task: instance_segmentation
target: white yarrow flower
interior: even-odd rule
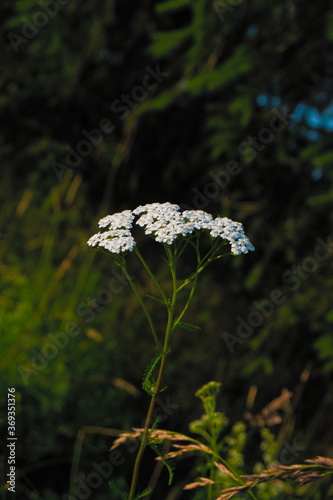
[[[111,229],[129,229],[132,227],[132,223],[134,216],[130,210],[125,210],[125,211],[111,215],[109,215],[101,219],[98,224],[100,228],[108,227]]]
[[[201,210],[187,210],[182,213],[184,219],[189,223],[193,223],[193,228],[198,230],[203,229],[209,229],[209,225],[212,220],[213,220],[213,216],[210,214]]]
[[[133,209],[133,214],[138,215],[145,212],[148,213],[148,212],[153,213],[162,213],[168,211],[177,211],[181,210],[179,206],[175,204],[171,204],[170,202],[168,202],[161,204],[162,203],[157,203],[147,204],[143,206],[142,205],[138,206],[134,211]]]
[[[218,217],[210,222],[210,235],[213,237],[220,237],[228,241],[231,245],[231,251],[234,255],[238,255],[242,253],[248,253],[248,251],[253,251],[255,249],[248,238],[245,234],[243,226],[241,223],[230,220],[232,219]]]
[[[158,242],[170,245],[179,237],[185,237],[197,231],[207,231],[212,238],[220,238],[227,241],[231,246],[231,254],[238,255],[255,249],[245,234],[242,224],[227,218],[218,217],[214,219],[212,215],[200,210],[186,210],[181,213],[179,205],[168,203],[154,203],[141,206],[132,211],[128,210],[104,217],[99,222],[99,227],[105,230],[94,235],[88,240],[88,245],[104,249],[116,254],[133,251],[136,243],[131,233],[132,226],[135,216],[138,216],[136,224],[144,229],[145,234],[153,237]]]
[[[133,213],[140,216],[136,222],[137,224],[145,229],[145,234],[153,236],[156,241],[171,245],[178,236],[184,236],[193,230],[193,227],[189,228],[185,222],[178,205],[167,202],[163,204],[155,203],[139,207],[133,211]]]
[[[131,234],[130,230],[126,229],[114,229],[108,231],[100,232],[92,236],[88,241],[88,245],[93,247],[102,248],[109,251],[109,252],[117,254],[128,251],[133,251],[136,244],[134,239]]]

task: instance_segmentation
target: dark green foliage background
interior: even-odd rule
[[[96,230],[99,217],[153,201],[168,201],[241,220],[257,251],[250,255],[226,258],[210,267],[201,279],[201,287],[186,321],[201,325],[201,332],[176,331],[165,377],[166,393],[178,407],[162,426],[185,432],[191,419],[198,418],[201,410],[193,395],[199,386],[214,378],[224,384],[220,408],[232,422],[243,419],[250,386],[259,389],[252,412],[257,413],[286,388],[298,394],[285,438],[305,445],[297,461],[317,454],[333,456],[332,410],[333,364],[332,254],[292,290],[282,275],[313,255],[319,237],[326,241],[332,231],[333,182],[332,119],[333,5],[331,1],[280,0],[225,3],[208,0],[132,1],[126,0],[72,1],[58,7],[60,11],[14,52],[9,33],[23,36],[22,27],[43,9],[35,0],[1,1],[1,75],[0,79],[1,235],[1,393],[5,410],[6,387],[17,388],[17,424],[18,498],[53,500],[67,492],[73,447],[77,431],[84,425],[129,429],[142,423],[149,399],[119,388],[115,379],[122,379],[140,389],[142,373],[153,352],[147,325],[134,296],[126,285],[104,308],[98,300],[100,290],[106,288],[114,268],[112,259],[87,248],[86,241]],[[283,291],[287,299],[231,354],[222,334],[236,334],[239,316],[245,320],[256,307],[253,302],[267,299],[275,288]],[[23,380],[17,366],[31,366],[32,348],[39,352],[49,343],[49,334],[61,333],[72,320],[81,331],[45,368]],[[73,171],[54,173],[53,161],[64,165],[68,146],[75,148],[85,138],[82,131],[96,129],[103,118],[111,119],[115,127]],[[112,104],[144,81],[148,66],[168,74],[141,102],[133,100],[127,117],[111,109]],[[278,109],[290,123],[251,155],[242,143],[269,126]],[[83,450],[81,469],[89,472],[92,460],[102,462],[113,439],[95,436],[88,439]],[[211,172],[220,173],[232,159],[242,168],[224,187],[212,184]],[[155,293],[134,257],[129,256],[129,266],[143,293]],[[158,270],[161,264],[158,246],[142,240],[142,250]],[[152,300],[151,310],[162,331],[165,315]],[[255,435],[248,461],[249,472],[259,452]],[[5,447],[1,457],[3,485],[7,467]],[[101,488],[92,498],[110,498],[109,493]],[[180,465],[184,478],[194,464]],[[78,315],[80,309],[94,311],[94,317]],[[309,377],[306,383],[299,381],[305,369]],[[161,280],[169,279],[161,268]],[[2,498],[11,497],[2,488]]]

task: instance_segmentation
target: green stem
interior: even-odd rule
[[[193,242],[190,241],[192,240],[186,239],[183,241],[180,243],[179,243],[178,247],[176,246],[174,254],[175,261],[177,261],[180,257],[186,248],[187,248],[188,244],[192,244],[193,246]]]
[[[215,247],[213,246],[211,250],[198,262],[198,266],[195,272],[189,278],[185,279],[183,283],[179,286],[177,291],[181,290],[185,287],[192,281],[193,281],[193,277],[195,277],[201,273],[209,264],[215,260],[224,256],[224,254],[220,255],[217,255],[218,252],[221,246],[221,244],[219,244],[219,245]]]
[[[135,253],[136,253],[147,272],[150,277],[158,290],[160,293],[166,305],[168,302],[168,300],[164,293],[155,276],[151,270],[147,263],[139,251],[136,245],[135,248]]]
[[[196,276],[193,283],[191,290],[186,303],[183,309],[183,310],[176,319],[173,326],[173,329],[175,329],[177,325],[180,321],[186,312],[189,306],[194,294],[196,288],[197,280],[198,276]]]
[[[201,260],[199,247],[197,239],[197,244],[195,248],[197,257],[197,268],[195,273],[191,290],[186,303],[182,311],[177,318],[174,323],[173,330],[177,325],[180,321],[186,312],[189,306],[194,294],[196,287],[198,279],[199,273],[199,269],[201,266],[203,258]],[[176,290],[178,291],[182,288],[180,287]]]
[[[183,283],[178,287],[177,291],[180,291],[190,283],[193,281],[193,277],[196,278],[205,268],[208,264],[214,260],[213,257],[212,259],[208,259],[207,261],[202,264],[202,263],[204,260],[203,258],[201,262],[200,261],[200,265],[195,272],[189,278],[185,279]]]
[[[144,451],[148,443],[149,437],[149,432],[157,395],[160,391],[165,365],[167,355],[169,351],[169,346],[171,333],[186,312],[194,294],[198,278],[198,276],[208,264],[216,258],[216,254],[217,248],[212,248],[201,260],[198,245],[196,246],[197,260],[197,268],[192,279],[185,280],[181,286],[177,287],[176,266],[178,256],[176,249],[173,253],[168,245],[164,245],[167,255],[171,273],[173,286],[172,300],[169,302],[151,270],[138,250],[136,252],[139,258],[153,282],[159,291],[163,299],[168,311],[167,323],[161,359],[155,387],[154,388],[146,418],[139,449],[135,461],[129,495],[129,500],[133,500],[137,488],[140,466]],[[193,282],[191,290],[186,303],[182,311],[175,321],[174,316],[178,292],[190,282]],[[124,267],[124,272],[132,287],[148,319],[157,346],[159,346],[155,329],[150,315],[138,291]],[[239,480],[242,485],[244,483],[234,470],[232,470],[220,456],[221,461]],[[255,499],[251,492],[248,493]]]
[[[173,284],[173,293],[171,303],[168,309],[168,316],[164,342],[161,360],[157,378],[156,384],[153,390],[153,395],[151,399],[147,415],[140,445],[136,458],[133,473],[129,496],[129,500],[133,500],[136,491],[141,460],[148,440],[149,431],[157,394],[159,393],[162,381],[166,358],[169,348],[170,337],[172,329],[174,317],[174,313],[177,296],[177,285],[175,264],[174,257],[169,249],[169,260]]]
[[[236,477],[240,484],[241,485],[245,485],[245,483],[236,471],[229,465],[227,461],[222,458],[218,453],[213,450],[212,451],[212,457],[216,460],[214,461],[219,461]],[[184,439],[187,441],[191,442],[199,446],[202,446],[202,442],[199,441],[194,438],[190,437],[191,436],[184,435]],[[167,431],[169,430],[160,429],[161,432],[163,432],[171,434],[171,435],[176,434],[179,436],[179,433],[173,432]],[[257,500],[256,496],[250,491],[245,492],[250,495],[253,500]],[[317,466],[312,466],[315,467]]]
[[[213,452],[213,456],[218,454],[218,442],[217,444],[219,433],[213,426],[211,429],[211,434],[209,437],[210,446]],[[214,492],[215,497],[218,496],[218,488],[216,484],[212,484],[208,485],[208,497],[207,495],[208,500],[212,500],[211,499]],[[215,467],[210,468],[210,479],[215,482],[217,477],[217,472]]]
[[[135,294],[140,304],[146,315],[148,321],[157,347],[160,348],[160,344],[157,335],[154,323],[153,322],[149,312],[147,309],[145,304],[138,290],[130,276],[127,270],[125,265],[121,265],[122,269]]]

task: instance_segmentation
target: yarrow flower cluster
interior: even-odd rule
[[[125,211],[111,215],[109,215],[101,219],[98,224],[100,228],[110,227],[108,229],[120,229],[118,228],[127,229],[131,229],[134,218],[133,214],[132,214],[131,210],[125,210]]]
[[[151,236],[158,242],[170,245],[179,237],[184,237],[198,231],[206,231],[213,238],[220,238],[229,242],[231,246],[231,253],[237,255],[255,250],[244,231],[242,224],[227,218],[215,217],[201,210],[188,210],[181,212],[179,205],[168,203],[155,203],[137,207],[134,211],[128,210],[105,217],[99,221],[99,225],[104,231],[97,233],[88,240],[88,245],[106,250],[115,254],[125,253],[134,250],[136,243],[131,232],[135,216],[137,216],[136,224],[145,229],[145,234]]]
[[[130,210],[125,210],[125,211],[104,217],[99,222],[99,227],[109,229],[102,232],[97,233],[90,238],[87,243],[91,246],[101,248],[115,254],[124,253],[128,251],[133,251],[136,243],[131,233],[132,223],[134,219],[134,216]]]
[[[186,224],[182,215],[179,211],[180,207],[179,206],[168,202],[163,204],[157,203],[137,207],[133,212],[136,215],[140,215],[140,216],[136,223],[145,229],[145,234],[153,236],[155,240],[161,243],[165,243],[171,245],[178,236],[185,236],[193,231],[193,226],[190,224]]]
[[[210,225],[210,235],[213,237],[220,237],[228,241],[231,245],[231,251],[234,255],[238,255],[242,253],[248,253],[249,250],[254,251],[255,249],[248,238],[245,234],[244,229],[241,223],[233,221],[225,217],[224,218],[218,217],[212,221]]]

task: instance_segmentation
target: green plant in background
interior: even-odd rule
[[[184,490],[196,490],[193,500],[228,500],[240,495],[249,495],[252,499],[259,498],[263,500],[280,500],[294,498],[299,498],[316,500],[321,498],[316,490],[307,489],[311,482],[322,477],[333,474],[333,459],[324,457],[317,457],[306,461],[302,464],[282,465],[277,460],[277,455],[281,445],[267,426],[260,429],[261,442],[260,446],[262,462],[257,462],[254,466],[254,474],[244,475],[245,463],[245,447],[249,440],[245,423],[241,421],[236,423],[228,430],[228,420],[223,412],[216,412],[216,400],[221,386],[219,382],[211,381],[198,390],[195,395],[201,399],[204,409],[204,413],[201,418],[190,423],[189,428],[193,434],[198,434],[203,442],[183,434],[162,429],[150,429],[148,445],[158,452],[158,458],[169,470],[169,485],[172,479],[175,459],[184,458],[196,454],[199,460],[199,465],[195,468],[196,480],[184,486]],[[115,440],[111,449],[113,450],[128,440],[135,439],[142,439],[144,429],[136,429],[131,433],[123,433]],[[110,485],[113,491],[124,500],[128,500],[128,495],[121,490],[116,481],[111,481]],[[148,488],[134,498],[151,498],[152,490]],[[163,446],[167,441],[174,448],[164,453]],[[297,485],[290,485],[287,480],[293,480]],[[251,490],[256,488],[256,496]]]
[[[284,480],[293,480],[297,484],[303,486],[319,478],[333,474],[333,459],[322,457],[306,460],[304,464],[283,465],[276,461],[279,444],[274,435],[267,427],[261,428],[261,446],[263,463],[257,463],[254,468],[256,473],[249,475],[244,475],[245,458],[243,452],[248,439],[245,422],[236,422],[227,433],[228,420],[224,414],[216,411],[216,400],[221,384],[212,380],[195,393],[201,399],[205,411],[200,420],[193,421],[190,425],[191,432],[198,434],[203,438],[205,444],[186,436],[164,431],[164,439],[168,438],[176,449],[165,456],[166,460],[172,458],[185,456],[194,451],[199,453],[202,463],[196,468],[200,478],[185,486],[184,490],[198,489],[193,500],[228,500],[239,495],[247,494],[252,498],[260,498],[260,500],[275,500],[289,499],[291,494],[300,495],[296,498],[320,498],[314,493],[305,491],[298,491]],[[253,487],[259,496],[255,496],[252,491]],[[225,431],[225,435],[220,437],[221,431]],[[122,442],[121,436],[118,442]]]
[[[162,386],[163,375],[167,356],[170,352],[170,342],[172,333],[178,326],[193,331],[199,328],[182,321],[195,292],[199,275],[210,263],[228,253],[238,255],[255,249],[245,234],[242,225],[227,218],[215,217],[200,210],[188,210],[181,213],[179,206],[171,203],[154,203],[139,207],[132,211],[128,210],[100,219],[99,226],[103,230],[90,238],[87,244],[110,253],[115,257],[115,263],[122,269],[145,313],[154,340],[156,353],[144,373],[143,388],[151,397],[150,403],[135,464],[128,500],[135,498],[141,460],[146,446],[154,444],[151,429],[154,425],[153,414],[157,395],[166,388]],[[167,318],[163,341],[159,329],[155,326],[144,300],[129,273],[126,261],[129,252],[135,252],[153,282],[159,295],[158,297],[149,297],[166,307]],[[139,250],[132,233],[134,217],[138,216],[136,224],[144,228],[145,234],[152,237],[163,246],[171,276],[171,292],[166,291],[157,280],[153,272]],[[219,416],[215,419],[215,396],[213,388],[211,396],[200,392],[208,417],[208,427],[213,433],[211,437],[215,444],[219,433],[223,426]],[[179,259],[187,248],[193,248],[196,263],[194,271],[186,278],[179,276]],[[201,246],[201,236],[209,235],[211,246],[203,252]],[[222,248],[229,243],[231,247],[231,252],[223,252]],[[185,299],[182,292],[187,292]]]
[[[241,453],[246,439],[242,423],[237,423],[232,429],[229,436],[227,436],[222,439],[220,435],[226,428],[228,424],[228,420],[224,414],[220,412],[216,412],[216,399],[222,384],[211,380],[194,394],[201,399],[205,412],[199,420],[191,422],[189,427],[191,432],[198,434],[205,440],[208,447],[212,452],[211,454],[204,454],[205,459],[205,464],[199,468],[200,475],[209,475],[210,484],[208,484],[206,494],[200,494],[195,497],[198,499],[210,499],[218,496],[222,486],[226,486],[230,481],[230,476],[225,474],[224,470],[225,468],[232,473],[237,482],[243,483],[236,470],[240,470],[240,464],[242,457]],[[228,460],[223,459],[225,452],[228,447],[235,455]],[[188,485],[185,489],[190,489],[194,485]],[[217,468],[215,463],[220,463]],[[231,485],[235,481],[231,479]],[[192,483],[196,485],[200,483]]]

